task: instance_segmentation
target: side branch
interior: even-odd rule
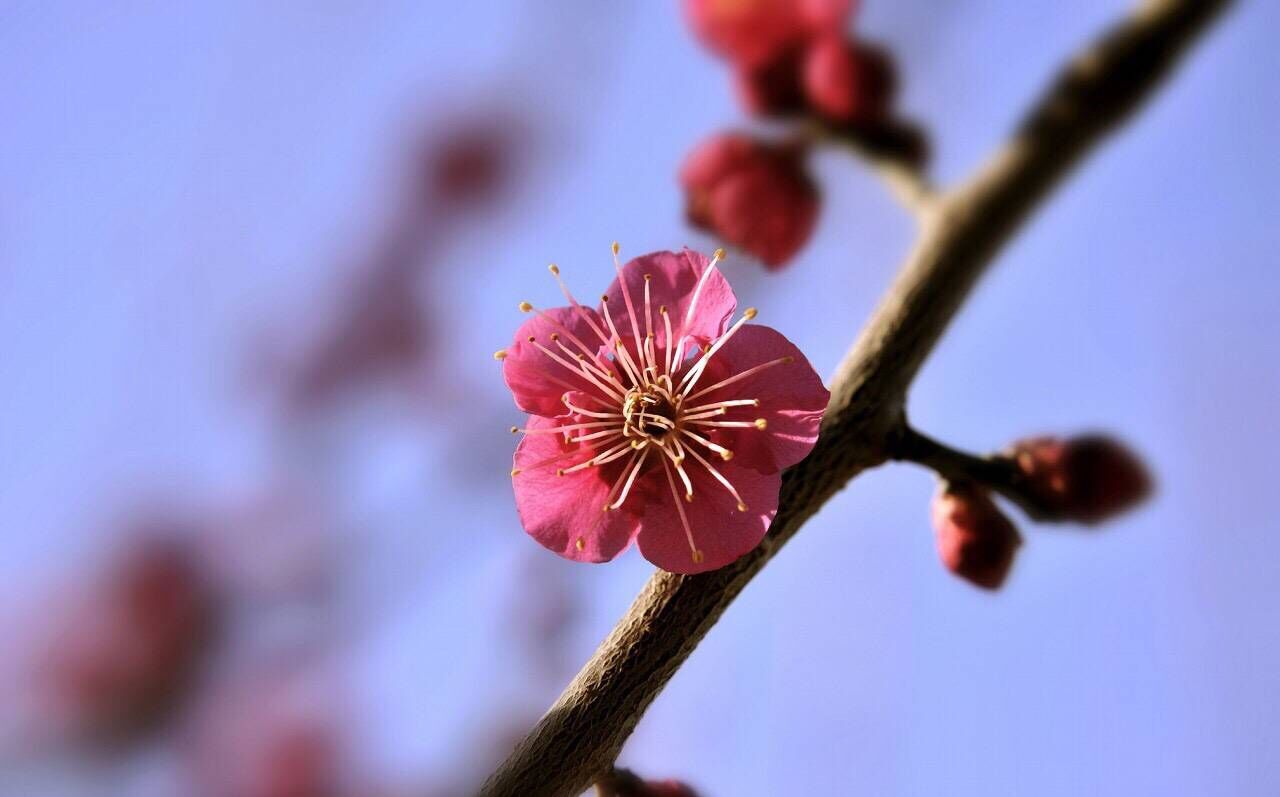
[[[1229,0],[1150,0],[1067,66],[1006,146],[973,179],[938,198],[904,267],[836,374],[821,437],[808,459],[784,473],[779,509],[768,536],[756,550],[726,568],[692,577],[656,572],[606,640],[547,713],[485,785],[481,793],[492,797],[577,796],[611,767],[621,747],[650,703],[734,598],[811,515],[855,475],[886,460],[888,442],[899,432],[907,390],[925,359],[999,248],[1049,191],[1104,134],[1138,107],[1177,61],[1177,57]]]

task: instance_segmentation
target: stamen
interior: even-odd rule
[[[592,467],[607,463],[626,455],[631,449],[630,442],[623,442],[571,467],[557,471],[557,475],[562,476]]]
[[[684,320],[686,326],[690,323],[694,313],[703,288],[709,276],[723,257],[724,253],[724,249],[717,249],[707,267],[700,276],[697,283]]]
[[[616,436],[622,436],[624,433],[615,427],[576,437],[569,438],[568,442],[575,443],[587,442],[604,438],[610,438]]]
[[[725,487],[735,499],[738,510],[742,512],[747,511],[747,506],[729,480],[693,449],[688,449],[696,460],[706,467],[713,477]]]
[[[705,371],[706,365],[710,360],[737,331],[748,321],[756,316],[756,308],[748,308],[737,322],[709,348],[705,350],[704,354],[681,380],[682,394],[687,394],[693,388],[701,374]]]
[[[622,416],[622,412],[594,412],[589,409],[583,409],[575,404],[568,402],[564,402],[564,406],[568,407],[568,411],[577,414],[591,418],[617,418],[616,423],[621,422]]]
[[[563,396],[562,401],[571,412],[589,417],[605,419],[612,419],[610,418],[622,419],[623,415],[618,412],[599,412],[589,411],[578,407],[569,401],[567,396]]]
[[[513,468],[511,474],[513,477],[525,472],[535,470],[573,455],[580,452],[577,448],[563,451],[555,455],[523,467]]]
[[[697,547],[682,503],[678,494],[674,479],[671,473],[671,468],[667,460],[663,459],[664,468],[678,514],[685,531],[690,548],[693,562],[700,563],[703,559],[703,554]]]
[[[603,314],[609,329],[615,335],[609,343],[618,354],[618,359],[635,387],[640,387],[643,383],[639,376],[641,369],[634,364],[629,351],[625,346],[612,318],[609,309],[608,298],[606,294],[602,299]]]
[[[620,245],[615,241],[612,246],[613,261],[628,314],[637,348],[637,355],[641,361],[641,366],[645,365],[641,345],[641,336],[634,306],[622,269],[619,258]],[[642,371],[643,367],[637,369],[638,372]]]
[[[763,418],[759,418],[754,421],[724,421],[692,420],[690,422],[696,425],[708,427],[727,428],[753,428],[761,430],[765,430],[767,426],[767,421]]]
[[[664,374],[670,375],[672,367],[672,331],[670,318],[666,306],[664,305],[659,308],[659,312],[663,319],[665,330],[664,344],[665,352],[665,369]]]
[[[554,327],[558,332],[563,333],[579,348],[584,355],[593,359],[603,370],[603,366],[598,362],[600,357],[599,353],[588,346],[570,330],[550,315],[527,302],[522,302],[520,306],[524,312],[534,312],[541,318]],[[557,339],[554,332],[551,337],[553,341]],[[622,385],[618,384],[618,388],[626,389]]]
[[[634,482],[644,463],[647,458],[650,449],[646,446],[639,454],[627,477],[620,494],[616,500],[607,506],[610,509],[617,509],[621,507],[625,501]]]
[[[731,459],[734,454],[729,450],[686,428],[680,428],[680,433],[687,435],[692,439],[702,444],[719,455],[723,460],[727,461]]]
[[[688,422],[713,418],[723,416],[729,411],[724,408],[720,408],[694,414],[681,414],[681,422]]]
[[[523,428],[512,426],[511,433],[537,434],[572,431],[591,428],[614,427],[618,426],[617,422],[611,421],[599,421],[595,422],[589,422],[570,424],[553,427],[539,428]]]
[[[634,465],[636,457],[640,455],[640,452],[634,452],[631,459],[624,466],[621,472],[611,487],[605,498],[601,509],[602,513],[607,513],[610,509],[610,504],[617,493],[628,474],[628,470]]]
[[[785,356],[753,367],[708,387],[702,389],[687,397],[686,401],[691,401],[716,390],[728,386],[768,368],[780,364],[788,364],[794,362],[794,356]]]
[[[645,352],[648,356],[649,361],[648,366],[652,368],[656,371],[656,359],[653,347],[653,340],[654,336],[653,332],[651,303],[650,294],[650,283],[652,278],[652,274],[644,274],[644,295],[645,317]]]
[[[685,501],[692,501],[693,497],[693,486],[687,474],[682,467],[682,455],[663,447],[663,453],[667,455],[684,485],[685,487]]]
[[[587,360],[585,355],[573,352],[559,340],[553,332],[552,339],[566,356],[571,357],[577,362],[581,368],[602,378],[619,394],[625,393],[627,388],[620,383],[613,372],[605,369],[595,362]],[[618,395],[614,397],[622,397]]]
[[[529,341],[538,349],[553,360],[573,373],[582,377],[601,390],[607,395],[618,400],[622,400],[622,394],[614,388],[602,382],[587,369],[575,367],[555,353],[538,342],[530,336]]]
[[[714,409],[746,406],[759,407],[759,399],[734,399],[690,407],[685,411],[689,413],[701,412]]]
[[[608,338],[584,307],[574,298],[561,276],[559,267],[554,263],[547,266],[555,278],[565,298],[584,321],[600,339],[604,343],[608,344]]]
[[[494,352],[493,357],[494,359],[499,361],[504,360],[507,356],[507,352],[505,349],[501,349]]]

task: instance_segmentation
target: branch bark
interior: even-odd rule
[[[887,460],[887,446],[901,427],[907,390],[928,355],[997,251],[1049,191],[1110,129],[1134,111],[1167,74],[1185,48],[1231,0],[1149,0],[1067,65],[1004,147],[972,178],[937,198],[900,273],[836,373],[820,439],[808,459],[784,473],[778,513],[764,542],[753,552],[721,570],[689,577],[656,572],[623,618],[551,708],[481,789],[486,797],[529,797],[578,795],[609,769],[646,708],[736,596],[813,514],[854,476]]]

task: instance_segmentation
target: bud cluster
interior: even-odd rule
[[[1086,435],[1069,438],[1039,437],[1018,440],[1004,452],[985,461],[955,452],[945,460],[950,466],[937,468],[946,480],[933,501],[932,518],[940,558],[947,570],[980,587],[995,589],[1002,585],[1022,540],[1017,530],[992,499],[991,490],[998,490],[1040,520],[1095,524],[1126,511],[1142,501],[1151,491],[1150,475],[1137,456],[1120,442],[1102,435]],[[916,460],[937,467],[943,458]]]
[[[749,114],[762,117],[807,117],[818,121],[835,136],[853,141],[868,152],[918,165],[924,156],[924,139],[915,128],[891,120],[890,111],[897,81],[893,61],[884,49],[849,38],[845,31],[856,4],[851,0],[684,0],[688,24],[706,47],[729,62],[738,99]],[[687,218],[694,225],[758,257],[770,270],[780,268],[806,243],[813,229],[819,206],[818,188],[804,167],[804,144],[774,145],[739,133],[719,133],[700,144],[687,158],[679,177],[687,196]]]

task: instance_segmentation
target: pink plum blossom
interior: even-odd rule
[[[694,32],[708,48],[719,55],[745,67],[757,67],[810,36],[830,31],[841,32],[854,8],[853,0],[684,0],[686,18]]]
[[[804,459],[815,443],[829,394],[801,351],[773,328],[746,324],[757,315],[752,307],[731,323],[736,305],[734,293],[717,267],[722,251],[710,259],[692,250],[654,252],[620,266],[614,246],[617,276],[595,309],[578,303],[560,279],[558,266],[551,266],[569,305],[547,310],[520,303],[532,316],[517,332],[512,347],[497,353],[517,406],[531,415],[514,457],[512,474],[517,508],[525,530],[547,548],[567,558],[587,562],[609,561],[635,542],[648,560],[671,573],[697,573],[722,567],[752,550],[763,538],[777,509],[782,470]]]

